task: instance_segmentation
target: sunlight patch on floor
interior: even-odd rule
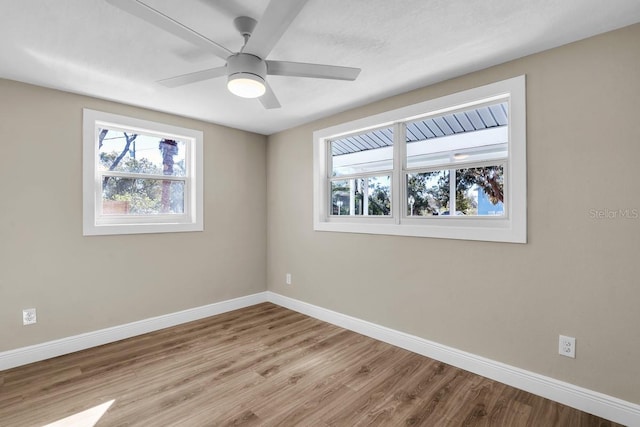
[[[116,399],[98,405],[55,422],[48,424],[42,427],[94,427],[99,420],[104,415]]]

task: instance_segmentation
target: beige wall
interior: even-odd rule
[[[264,291],[266,270],[266,137],[184,118],[0,79],[0,143],[2,148],[0,220],[0,351],[17,348]],[[85,107],[204,131],[205,232],[117,236],[82,237],[82,111]],[[38,324],[22,327],[21,309],[37,307]]]
[[[268,286],[269,290],[541,374],[640,404],[640,281],[640,219],[593,219],[590,210],[640,209],[638,195],[638,162],[640,158],[640,24],[525,58],[396,97],[269,137],[267,160],[268,190]],[[527,74],[528,154],[528,245],[322,232],[312,231],[312,132],[318,129],[522,74]],[[558,334],[577,337],[577,359],[557,355]],[[283,284],[286,272],[293,274],[293,286]]]

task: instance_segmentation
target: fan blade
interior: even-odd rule
[[[278,100],[269,84],[265,81],[266,90],[265,94],[264,94],[259,98],[264,108],[269,109],[273,109],[280,108],[281,106]]]
[[[227,74],[226,66],[214,68],[191,73],[186,74],[170,78],[159,80],[158,83],[171,88],[189,84],[219,77],[224,76]]]
[[[243,52],[252,54],[262,59],[266,58],[291,23],[306,4],[307,0],[272,0],[270,2],[243,50]]]
[[[138,0],[107,0],[110,4],[147,22],[184,40],[206,50],[223,59],[227,58],[234,53],[222,46],[164,14]]]
[[[272,75],[303,77],[317,78],[354,81],[357,77],[362,69],[356,68],[318,64],[281,61],[271,61],[267,60],[267,74]]]

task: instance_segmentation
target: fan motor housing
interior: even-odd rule
[[[260,58],[251,54],[241,53],[237,53],[227,58],[227,66],[228,76],[230,77],[237,74],[249,74],[257,76],[264,81],[266,76],[267,70],[266,62]]]

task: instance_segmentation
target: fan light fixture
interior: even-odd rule
[[[227,86],[230,92],[240,97],[247,98],[257,98],[263,95],[266,91],[266,87],[263,78],[253,74],[240,72],[240,73],[233,74],[228,76],[228,81]]]

